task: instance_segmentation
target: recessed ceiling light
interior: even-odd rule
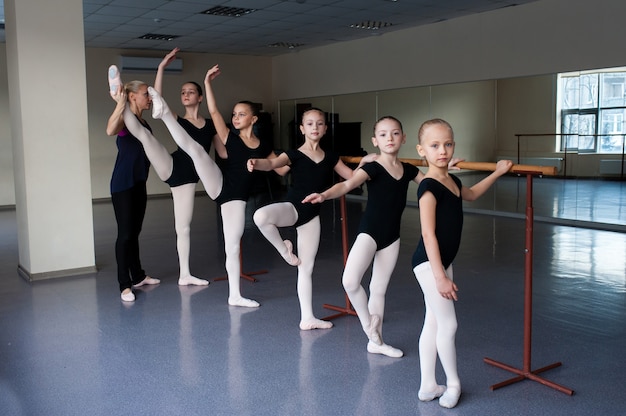
[[[238,17],[249,14],[257,10],[256,9],[244,8],[233,7],[221,6],[216,6],[209,9],[203,11],[199,14],[205,14],[210,15],[230,17]]]
[[[180,36],[176,35],[159,34],[153,33],[148,33],[138,37],[138,39],[155,40],[165,40],[170,41]]]
[[[393,25],[392,23],[377,21],[366,21],[362,22],[353,24],[350,25],[351,28],[361,29],[372,30],[376,30],[392,26]]]

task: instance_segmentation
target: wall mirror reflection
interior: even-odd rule
[[[279,147],[288,148],[299,145],[298,115],[305,107],[314,106],[327,112],[328,133],[323,145],[347,155],[376,152],[371,140],[374,122],[381,116],[392,115],[402,121],[407,140],[400,153],[401,158],[419,158],[415,149],[418,128],[423,121],[435,117],[445,118],[454,127],[456,144],[455,156],[471,161],[496,161],[507,157],[515,163],[556,167],[557,176],[536,178],[533,192],[537,195],[533,201],[537,220],[556,221],[604,229],[626,229],[625,156],[626,67],[597,70],[419,87],[330,96],[279,100]],[[512,175],[498,182],[489,195],[468,206],[466,210],[487,210],[523,217],[525,208],[526,178]],[[460,171],[463,181],[472,184],[485,173],[472,171]],[[409,204],[416,205],[415,189],[410,187]],[[365,198],[351,194],[351,198]]]

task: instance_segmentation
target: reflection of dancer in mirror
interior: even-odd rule
[[[349,253],[342,279],[343,286],[358,316],[364,331],[368,337],[367,351],[371,353],[381,354],[396,358],[403,356],[402,351],[384,343],[382,337],[382,323],[384,314],[385,296],[389,281],[396,264],[400,245],[400,228],[401,216],[406,204],[406,197],[408,186],[411,181],[418,183],[423,175],[416,167],[398,160],[398,153],[406,138],[400,122],[395,117],[385,116],[378,120],[374,126],[373,144],[380,149],[380,154],[374,162],[364,164],[351,178],[323,192],[307,196],[302,202],[319,203],[331,198],[337,198],[366,182],[368,191],[367,205],[361,221],[357,237]],[[373,260],[373,265],[368,297],[361,283],[364,274]]]
[[[300,202],[309,194],[322,191],[332,183],[333,170],[345,179],[352,177],[353,171],[341,161],[335,153],[322,150],[319,145],[327,129],[325,112],[316,108],[310,108],[302,113],[300,129],[306,141],[296,150],[289,150],[272,159],[249,159],[248,164],[248,171],[258,170],[267,171],[287,166],[292,175],[292,183],[284,202],[271,203],[255,211],[254,220],[260,231],[275,248],[288,264],[298,267],[298,278],[297,289],[301,312],[300,328],[304,330],[332,328],[332,323],[318,319],[314,316],[312,302],[312,273],[320,239],[320,206]],[[297,233],[297,245],[298,257],[293,252],[293,246],[290,240],[283,240],[278,227],[287,227],[295,225]]]
[[[164,100],[156,90],[149,88],[149,92],[153,102],[153,117],[163,120],[175,141],[192,159],[197,172],[208,195],[220,205],[223,222],[223,228],[229,289],[228,303],[233,306],[258,307],[259,303],[253,300],[242,297],[240,291],[240,278],[241,274],[239,258],[240,250],[240,242],[245,226],[245,208],[254,176],[247,171],[246,163],[249,158],[273,157],[271,145],[261,141],[255,136],[252,129],[254,124],[258,119],[258,110],[256,105],[250,102],[241,102],[235,105],[232,118],[233,126],[239,130],[239,135],[232,133],[219,113],[210,82],[220,74],[217,64],[207,71],[205,79],[205,90],[208,108],[219,138],[225,146],[227,155],[223,173],[203,147],[189,136],[177,121]],[[139,125],[135,125],[138,135],[150,133]]]
[[[123,87],[116,67],[109,70],[108,76],[111,95],[117,104],[107,123],[106,132],[109,136],[115,135],[118,152],[110,184],[111,198],[117,224],[117,237],[115,247],[118,280],[122,301],[133,302],[136,298],[131,288],[161,283],[158,279],[147,276],[141,265],[139,253],[139,238],[145,213],[147,201],[146,181],[147,181],[150,163],[140,142],[127,129],[125,122],[134,122],[143,127],[146,132],[151,129],[142,117],[143,111],[150,109],[151,100],[148,94],[148,86],[140,81],[131,81]]]
[[[420,212],[421,238],[413,257],[412,264],[415,275],[423,292],[426,308],[423,328],[420,336],[419,345],[421,380],[418,398],[422,401],[429,401],[439,397],[439,403],[442,407],[451,408],[457,405],[461,393],[461,389],[457,369],[455,339],[457,324],[454,303],[457,299],[457,286],[453,281],[452,263],[460,244],[463,221],[463,210],[462,201],[472,201],[483,195],[497,179],[510,170],[512,163],[507,160],[498,161],[494,172],[470,188],[463,186],[456,176],[449,174],[448,165],[453,156],[455,143],[452,127],[445,120],[433,119],[423,123],[419,130],[417,152],[428,161],[428,170],[418,189],[418,200]],[[447,386],[437,385],[435,375],[437,353],[447,378]]]

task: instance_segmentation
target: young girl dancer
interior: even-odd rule
[[[158,91],[148,88],[153,104],[153,118],[163,120],[175,141],[192,159],[197,172],[208,195],[220,205],[223,222],[223,228],[229,289],[228,303],[233,306],[258,307],[259,303],[253,300],[242,297],[240,291],[240,277],[241,273],[239,260],[240,242],[245,226],[245,206],[250,193],[253,177],[246,167],[247,160],[251,158],[275,158],[270,145],[259,140],[253,133],[253,125],[258,119],[258,110],[254,104],[246,101],[237,103],[234,108],[232,118],[233,126],[239,131],[239,135],[232,133],[219,112],[210,82],[220,73],[218,64],[206,71],[205,88],[208,108],[219,138],[226,148],[227,158],[222,172],[201,145],[192,139],[176,120]],[[128,128],[137,135],[151,135],[149,131],[136,123]]]
[[[389,115],[378,120],[374,126],[373,144],[380,149],[380,154],[374,162],[364,164],[350,179],[340,183],[321,193],[315,193],[306,197],[302,202],[320,203],[327,199],[339,197],[367,181],[368,194],[367,205],[361,221],[357,237],[349,253],[342,280],[344,288],[358,316],[363,329],[368,337],[367,352],[398,358],[404,355],[402,351],[384,343],[382,339],[382,323],[384,314],[385,296],[388,284],[397,260],[400,244],[400,228],[401,216],[406,204],[407,187],[411,181],[418,183],[423,176],[416,167],[398,160],[398,152],[406,140],[400,121]],[[373,267],[369,291],[370,295],[369,302],[366,292],[361,283],[364,274],[373,260]]]
[[[147,276],[141,265],[139,254],[139,238],[145,213],[147,201],[146,183],[148,176],[150,163],[140,142],[126,128],[125,122],[133,122],[150,132],[150,128],[142,117],[142,111],[150,109],[151,101],[147,91],[148,85],[139,81],[132,81],[123,86],[119,77],[119,72],[109,72],[110,92],[117,104],[107,123],[106,132],[109,136],[115,135],[118,152],[110,184],[112,202],[117,224],[117,237],[115,247],[118,280],[122,301],[133,302],[136,298],[131,288],[161,283],[158,279]]]
[[[497,178],[509,171],[512,165],[511,161],[499,161],[494,172],[470,188],[463,186],[456,176],[449,174],[448,165],[453,156],[455,143],[452,127],[445,120],[433,119],[423,123],[419,130],[417,152],[428,161],[428,170],[417,191],[420,212],[421,238],[412,260],[413,270],[424,294],[425,306],[425,319],[419,342],[421,381],[418,398],[423,401],[429,401],[439,397],[439,403],[442,407],[451,408],[457,405],[461,392],[460,381],[457,373],[455,339],[457,323],[453,301],[457,300],[457,286],[453,281],[452,263],[459,247],[463,222],[462,200],[472,201],[484,194]],[[447,379],[447,387],[436,384],[435,369],[438,353]]]
[[[196,185],[199,179],[192,160],[183,150],[179,148],[169,155],[159,141],[151,140],[143,145],[158,146],[163,149],[158,153],[160,157],[152,163],[156,170],[162,172],[161,179],[170,186],[173,198],[175,223],[177,238],[176,242],[179,259],[180,276],[178,281],[178,285],[209,285],[208,281],[191,275],[189,266],[190,244],[190,227],[192,219],[195,199]],[[197,142],[209,153],[216,131],[212,121],[205,118],[198,113],[203,99],[202,87],[195,82],[191,81],[183,84],[181,88],[181,102],[186,110],[183,117],[174,115],[177,121],[193,139]],[[164,57],[157,70],[154,87],[157,92],[162,93],[164,69],[174,60],[179,49],[175,48]],[[224,149],[220,141],[216,141],[215,149],[218,154]],[[157,165],[158,164],[163,167],[158,170]]]
[[[318,319],[314,316],[312,304],[312,274],[316,255],[319,247],[320,233],[319,205],[305,204],[301,202],[309,193],[320,192],[333,182],[333,170],[346,180],[352,177],[353,171],[340,160],[337,154],[322,150],[319,145],[327,129],[325,112],[316,108],[311,108],[304,111],[301,118],[300,130],[306,141],[296,150],[289,150],[272,159],[249,159],[248,164],[248,171],[258,170],[267,171],[287,166],[292,175],[292,183],[284,202],[270,204],[256,210],[253,218],[260,231],[275,248],[288,264],[298,267],[298,278],[297,289],[301,312],[300,329],[305,330],[332,328],[332,323]],[[293,246],[290,240],[283,240],[278,227],[287,227],[296,226],[298,257],[293,252]],[[368,159],[364,157],[360,164],[365,163]]]

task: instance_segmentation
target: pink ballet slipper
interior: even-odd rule
[[[148,89],[148,93],[152,100],[152,117],[155,119],[162,119],[163,115],[169,112],[169,108],[167,104],[160,94],[153,87],[149,86]]]
[[[301,264],[301,262],[299,258],[293,253],[293,245],[290,240],[284,240],[284,243],[287,249],[287,256],[285,259],[289,265],[293,266],[297,266]]]
[[[111,65],[108,70],[108,79],[110,94],[113,98],[117,92],[122,85],[121,75],[116,65]]]

